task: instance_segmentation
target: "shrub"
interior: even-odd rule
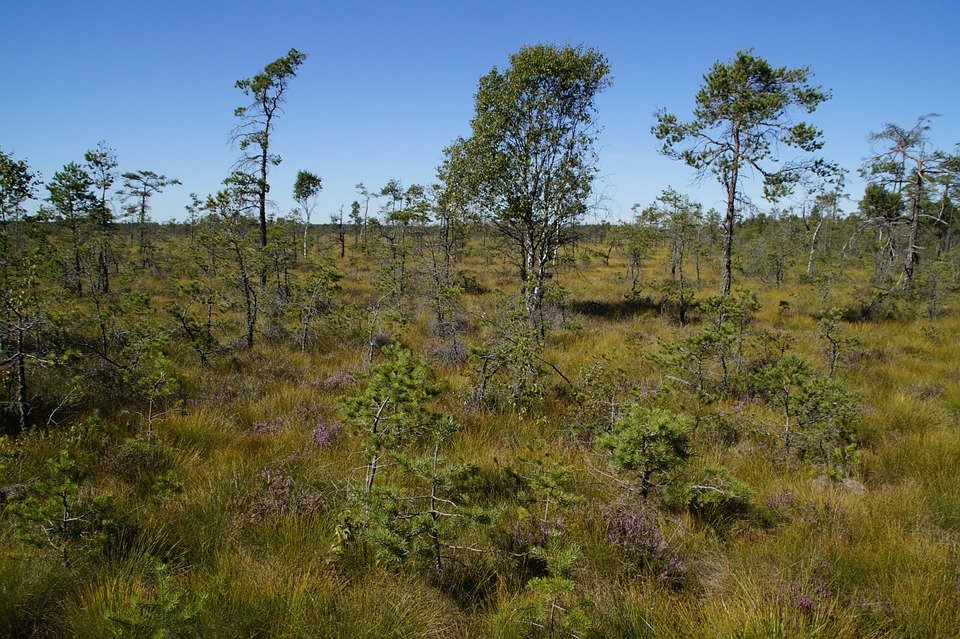
[[[104,457],[103,463],[107,470],[116,476],[131,484],[140,485],[151,483],[155,477],[170,469],[170,463],[165,450],[158,444],[136,439],[128,439],[119,447]]]
[[[681,489],[674,498],[693,515],[715,527],[722,527],[731,522],[750,517],[754,512],[754,491],[748,484],[736,478],[723,466],[707,466],[698,472],[687,482],[682,485]]]
[[[619,550],[627,567],[629,572],[645,572],[674,587],[680,586],[684,579],[684,565],[681,557],[670,549],[649,510],[641,506],[618,503],[607,507],[604,511],[607,522],[606,538],[609,543]]]
[[[109,551],[116,529],[113,519],[114,510],[112,496],[108,494],[90,495],[79,490],[87,475],[78,467],[74,457],[65,449],[56,457],[49,459],[46,464],[47,478],[34,485],[32,491],[22,500],[9,505],[6,510],[12,515],[21,540],[39,548],[53,548],[65,565],[69,565],[75,553],[90,550],[98,545]]]
[[[673,415],[661,409],[650,409],[634,403],[622,418],[617,421],[612,432],[597,438],[597,448],[609,453],[611,463],[616,469],[636,476],[639,481],[641,497],[646,498],[652,489],[668,481],[673,473],[683,467],[689,456],[688,420],[684,417]]]
[[[847,470],[857,463],[856,443],[851,424],[854,413],[852,398],[843,385],[835,379],[819,377],[804,359],[794,354],[785,354],[779,360],[760,369],[753,375],[752,384],[755,391],[779,408],[783,415],[783,441],[785,452],[795,452],[802,458],[810,456],[833,472]]]
[[[323,495],[315,491],[298,486],[292,476],[264,468],[258,474],[252,486],[243,486],[238,478],[234,480],[233,485],[236,495],[231,501],[231,508],[238,512],[238,517],[243,521],[255,523],[286,515],[311,515],[323,509],[326,500]]]
[[[207,600],[205,595],[189,600],[187,591],[175,587],[167,567],[159,562],[154,568],[153,583],[149,596],[136,595],[128,604],[123,611],[105,613],[104,617],[114,625],[115,637],[142,637],[159,638],[191,636],[195,632],[199,614]]]

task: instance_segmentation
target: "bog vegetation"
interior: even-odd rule
[[[236,85],[251,102],[237,110],[239,162],[218,193],[191,197],[185,223],[152,222],[151,198],[181,182],[147,169],[127,170],[105,142],[43,181],[8,150],[0,154],[0,637],[950,637],[960,628],[960,369],[958,158],[931,145],[932,114],[906,126],[879,123],[864,146],[866,192],[848,193],[843,169],[818,156],[822,132],[799,120],[829,96],[806,69],[775,68],[749,50],[709,69],[688,123],[663,110],[651,121],[665,153],[718,180],[727,194],[726,211],[709,210],[674,188],[634,207],[635,219],[611,224],[590,216],[597,162],[595,96],[610,83],[610,65],[600,51],[534,45],[480,79],[470,134],[447,148],[434,185],[357,186],[357,199],[328,224],[312,223],[322,179],[304,168],[293,185],[271,184],[269,171],[281,161],[270,140],[305,54],[295,50]],[[278,217],[268,193],[291,189],[297,209]],[[742,189],[744,179],[762,180],[766,200],[750,202]]]

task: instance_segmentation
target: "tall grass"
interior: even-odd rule
[[[571,387],[548,367],[542,397],[529,407],[468,408],[458,401],[470,381],[461,369],[441,369],[451,388],[437,407],[452,412],[459,428],[443,452],[457,462],[475,465],[472,488],[477,502],[496,506],[497,524],[462,541],[488,552],[456,551],[445,576],[420,567],[392,568],[375,560],[369,549],[338,550],[338,527],[362,476],[360,442],[347,428],[318,444],[313,430],[340,419],[338,398],[364,384],[357,344],[327,334],[321,347],[305,351],[266,344],[202,371],[185,353],[181,373],[192,399],[159,419],[155,429],[168,471],[137,475],[137,484],[105,462],[91,463],[80,492],[89,496],[110,491],[131,522],[132,537],[122,553],[81,555],[67,567],[51,554],[22,542],[9,516],[0,525],[0,636],[130,636],[114,618],[133,604],[156,600],[155,565],[166,563],[182,608],[200,602],[188,634],[207,637],[528,637],[540,632],[521,611],[529,589],[518,560],[498,546],[521,511],[524,464],[539,450],[568,467],[571,490],[582,499],[563,512],[558,543],[579,545],[579,558],[570,578],[590,622],[584,637],[822,637],[826,638],[951,637],[960,629],[960,376],[960,315],[949,314],[940,319],[843,324],[844,333],[859,340],[842,358],[836,376],[852,391],[858,411],[854,424],[862,458],[840,483],[822,468],[784,454],[763,432],[777,432],[779,415],[746,390],[709,407],[723,409],[740,436],[729,441],[711,433],[708,419],[694,436],[691,470],[722,466],[753,489],[752,512],[726,522],[708,521],[664,497],[647,504],[666,546],[684,563],[682,584],[669,584],[654,571],[633,565],[608,541],[607,505],[639,502],[584,439],[576,437],[579,415]],[[675,391],[651,358],[660,338],[673,339],[699,326],[681,327],[654,305],[624,304],[623,264],[593,261],[590,266],[565,270],[559,277],[581,310],[547,340],[542,356],[573,383],[602,354],[640,385],[636,400],[665,403],[676,412],[693,411],[691,395]],[[793,348],[823,372],[827,361],[814,329],[820,298],[809,286],[789,281],[780,291],[750,280],[763,305],[751,331],[781,331],[792,338]],[[2,484],[34,482],[45,474],[44,462],[70,443],[63,430],[27,436],[7,463]],[[511,286],[480,256],[466,264],[491,291],[468,299],[475,312],[493,312],[497,286]],[[265,471],[288,479],[303,503],[274,505],[283,496],[269,496]],[[415,350],[428,343],[427,314],[421,314],[396,335]],[[362,270],[343,262],[345,297],[372,295]],[[109,451],[140,431],[116,418]],[[326,387],[322,382],[339,371],[361,378],[352,385]],[[499,328],[485,324],[463,339],[475,344]],[[663,269],[654,264],[645,277],[661,277]],[[830,301],[850,300],[841,287]],[[710,272],[700,297],[716,282]]]

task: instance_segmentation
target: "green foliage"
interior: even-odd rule
[[[725,295],[731,292],[732,276],[731,254],[737,203],[740,196],[738,184],[741,170],[754,169],[763,177],[764,196],[772,200],[785,196],[805,177],[811,174],[820,178],[829,178],[838,172],[838,168],[820,158],[780,161],[779,152],[782,147],[793,147],[810,154],[823,147],[822,133],[811,124],[794,120],[792,113],[798,110],[813,112],[830,94],[807,83],[812,73],[808,67],[793,69],[773,66],[751,50],[739,50],[730,62],[716,61],[704,78],[704,82],[696,96],[692,120],[684,122],[662,108],[655,114],[657,122],[650,131],[663,143],[661,151],[664,155],[682,161],[702,174],[708,171],[715,175],[727,193],[722,291]]]
[[[579,404],[575,429],[578,436],[588,440],[597,434],[609,432],[617,421],[625,405],[636,390],[635,384],[628,376],[624,368],[614,363],[614,359],[605,354],[593,362],[582,371],[576,398]]]
[[[889,191],[879,184],[866,185],[862,198],[858,203],[859,210],[865,217],[873,219],[880,219],[892,222],[898,220],[904,209],[904,203],[901,193]]]
[[[851,460],[851,445],[855,444],[855,435],[850,425],[854,414],[853,399],[839,380],[820,377],[802,357],[788,353],[776,361],[758,370],[752,377],[753,388],[779,409],[783,416],[783,445],[786,452],[795,452],[802,457],[809,456],[830,468],[837,464],[842,470]]]
[[[522,618],[535,629],[535,636],[556,637],[579,637],[592,626],[585,610],[586,601],[577,591],[577,585],[572,575],[580,555],[580,548],[575,544],[564,544],[557,541],[535,550],[536,555],[547,564],[546,576],[533,578],[526,584],[526,593],[518,605],[519,612]]]
[[[618,251],[625,260],[625,279],[631,285],[627,295],[628,299],[634,299],[639,295],[642,284],[644,265],[650,260],[650,254],[655,242],[655,233],[645,225],[635,223],[633,224],[622,222],[611,234]]]
[[[687,313],[693,303],[695,287],[689,272],[691,258],[700,250],[700,230],[703,214],[701,205],[671,188],[662,192],[653,205],[642,211],[638,217],[638,221],[663,234],[669,246],[670,278],[659,283],[656,287],[663,296],[662,307],[671,306],[675,308],[681,325],[687,321]]]
[[[451,418],[439,420],[435,429],[432,449],[421,453],[394,452],[391,457],[394,464],[387,484],[358,495],[364,509],[362,522],[364,538],[372,544],[379,558],[393,565],[415,564],[420,562],[431,567],[439,575],[446,566],[445,558],[458,551],[457,542],[473,525],[490,523],[490,510],[471,506],[463,465],[453,463],[441,453],[441,448],[456,429]],[[469,551],[480,552],[475,547]]]
[[[523,506],[522,516],[531,515],[538,518],[543,525],[552,524],[551,511],[556,510],[563,511],[584,500],[572,487],[572,475],[570,466],[547,449],[543,440],[538,440],[524,452],[520,460],[520,470],[516,471],[526,484],[516,495],[517,499]]]
[[[113,152],[103,143],[41,183],[24,162],[0,151],[0,605],[0,636],[91,636],[492,636],[712,636],[952,637],[960,623],[955,535],[960,519],[958,343],[957,158],[931,150],[927,125],[882,128],[858,213],[844,217],[839,179],[816,157],[820,133],[797,121],[826,97],[803,70],[776,69],[747,51],[710,69],[689,124],[663,117],[669,154],[717,176],[731,199],[727,220],[669,188],[630,224],[581,224],[596,194],[597,102],[610,77],[605,56],[587,47],[527,46],[480,80],[470,136],[450,145],[435,188],[389,181],[372,192],[361,184],[349,212],[355,235],[346,237],[342,224],[309,224],[322,181],[304,170],[292,186],[298,210],[269,217],[267,171],[280,161],[273,128],[303,56],[294,51],[238,85],[245,96],[234,138],[243,157],[218,193],[190,199],[187,224],[149,222],[153,196],[177,182],[150,171],[120,172]],[[719,249],[735,232],[740,237],[731,265],[754,291],[705,297],[698,290],[718,280]],[[763,176],[768,197],[802,186],[799,202],[778,210],[749,203],[737,181],[742,170]],[[444,363],[432,372],[416,352]],[[896,288],[914,267],[910,291]]]
[[[397,343],[384,349],[384,361],[372,367],[366,387],[361,393],[342,398],[341,407],[346,423],[355,429],[362,438],[364,453],[368,460],[365,488],[369,493],[374,484],[381,460],[385,455],[399,450],[430,432],[436,421],[436,416],[428,406],[429,401],[440,392],[441,386],[423,360],[413,355],[409,349]]]
[[[749,165],[757,166],[775,154],[779,146],[792,146],[808,152],[819,150],[823,144],[820,130],[807,123],[794,121],[789,113],[794,109],[812,112],[830,96],[828,92],[807,83],[812,74],[808,66],[792,69],[771,66],[767,60],[754,55],[752,50],[739,50],[730,62],[716,61],[704,78],[704,83],[696,95],[692,121],[683,123],[663,109],[657,113],[657,123],[651,130],[664,143],[663,154],[681,159],[693,168],[712,170],[726,183],[731,171]],[[787,162],[773,171],[763,171],[765,192],[771,196],[781,194],[801,177],[801,170],[812,168],[809,164]],[[820,161],[812,166],[821,169],[825,166]],[[728,145],[728,141],[736,141],[736,146]]]
[[[361,514],[346,518],[341,526],[342,546],[359,532],[373,547],[378,557],[390,565],[425,563],[439,573],[443,570],[445,554],[462,532],[474,523],[489,521],[490,515],[484,509],[471,507],[466,485],[462,483],[469,475],[462,466],[449,461],[440,450],[456,430],[453,419],[432,413],[427,404],[442,389],[423,361],[397,343],[384,349],[385,360],[372,368],[365,392],[341,400],[344,418],[364,436],[364,453],[368,460],[366,480],[363,489],[356,492],[356,499],[362,507]],[[417,445],[425,441],[432,445],[426,452]],[[385,471],[375,483],[381,468]]]
[[[294,306],[299,317],[298,341],[301,349],[306,349],[308,345],[316,340],[317,332],[315,325],[322,317],[335,311],[337,295],[341,292],[342,274],[332,262],[319,265],[313,272],[308,273],[306,277],[298,278],[291,283],[290,304]]]
[[[297,174],[293,189],[293,198],[304,207],[306,202],[317,195],[322,189],[322,183],[321,178],[309,171],[304,170],[300,170]]]
[[[612,432],[597,438],[596,447],[609,453],[611,464],[618,470],[638,477],[641,496],[646,498],[652,489],[660,486],[669,481],[675,473],[683,467],[690,455],[688,430],[690,422],[684,417],[671,414],[661,409],[650,409],[635,403],[615,425]]]
[[[545,373],[541,356],[542,346],[540,330],[530,323],[527,309],[517,300],[505,300],[506,308],[499,311],[507,316],[494,328],[495,332],[485,344],[470,346],[467,365],[472,384],[471,404],[477,408],[495,406],[499,403],[508,404],[521,411],[529,410],[535,401],[543,396],[544,390],[543,378]]]
[[[683,385],[696,393],[701,400],[713,401],[718,393],[727,393],[735,387],[736,376],[744,369],[744,348],[750,324],[760,307],[756,295],[744,289],[739,289],[732,295],[717,295],[708,297],[697,304],[697,309],[705,315],[701,328],[677,340],[660,342],[660,353],[653,357],[656,362],[671,369]]]
[[[111,623],[113,636],[128,639],[171,639],[195,636],[199,616],[205,605],[208,596],[202,595],[190,600],[188,591],[176,587],[166,565],[158,562],[153,568],[152,591],[148,596],[135,595],[122,611],[105,613],[104,618]]]
[[[252,100],[248,105],[235,108],[234,114],[240,120],[231,137],[238,145],[243,154],[238,162],[239,171],[235,171],[234,176],[245,171],[246,177],[243,181],[250,194],[256,197],[259,216],[259,244],[265,248],[268,243],[267,212],[267,194],[270,188],[268,181],[269,167],[281,164],[281,156],[270,151],[270,141],[275,125],[274,119],[281,112],[289,82],[306,59],[307,55],[291,47],[286,55],[267,64],[262,71],[250,78],[238,80],[234,85]],[[266,270],[261,272],[261,284],[266,284]]]
[[[845,335],[841,324],[842,318],[842,310],[833,307],[821,314],[817,319],[817,334],[825,343],[825,353],[828,365],[828,377],[833,377],[842,356],[851,349],[859,346],[859,340]]]
[[[722,527],[736,520],[750,517],[754,511],[754,489],[747,483],[733,476],[729,470],[722,466],[706,466],[695,473],[686,481],[680,484],[672,497],[674,502],[680,504],[700,519],[717,527]]]
[[[584,216],[597,169],[594,116],[596,95],[610,84],[610,67],[604,55],[595,49],[540,45],[524,47],[510,56],[510,66],[502,71],[496,67],[479,80],[470,137],[447,148],[446,183],[454,183],[459,199],[467,208],[488,213],[493,224],[509,245],[522,282],[529,320],[534,321],[540,312],[546,278],[553,270],[557,251],[572,241],[574,225]]]
[[[26,498],[9,506],[8,512],[12,515],[21,540],[35,547],[52,549],[67,566],[74,558],[75,552],[95,549],[97,543],[103,543],[112,524],[110,512],[112,508],[111,496],[105,494],[91,498],[80,493],[80,488],[85,476],[68,450],[63,450],[55,457],[48,459],[46,465],[46,479],[37,482]]]
[[[4,225],[1,232],[5,238],[8,230],[7,223],[20,220],[25,215],[24,203],[34,197],[39,180],[37,176],[30,172],[28,164],[23,160],[14,160],[12,153],[7,153],[0,149],[0,221]]]

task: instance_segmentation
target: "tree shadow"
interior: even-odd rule
[[[662,304],[648,297],[637,297],[635,298],[625,298],[621,300],[580,300],[571,302],[571,310],[585,316],[601,319],[617,321],[643,315],[653,315],[657,316],[661,315]]]

